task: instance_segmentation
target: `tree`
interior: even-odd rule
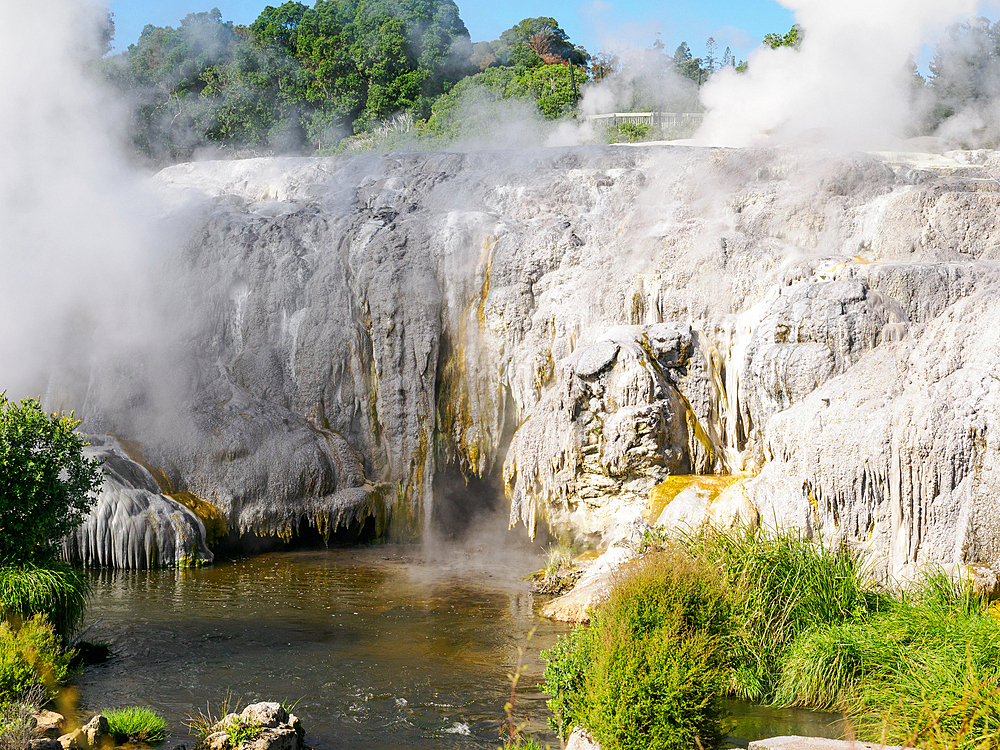
[[[9,401],[4,392],[0,397],[0,564],[50,562],[56,557],[60,540],[82,522],[94,500],[94,494],[104,482],[99,460],[86,458],[82,452],[87,441],[76,431],[79,421],[62,413],[46,415],[37,399],[24,399],[19,405]]]
[[[526,18],[514,26],[503,32],[498,40],[492,44],[497,58],[501,65],[511,65],[517,67],[534,67],[562,62],[578,66],[585,65],[590,57],[586,50],[571,43],[567,34],[554,18],[549,17]]]
[[[779,33],[770,33],[766,35],[763,40],[764,45],[774,49],[784,46],[789,46],[797,49],[801,45],[803,37],[803,30],[798,24],[794,24],[788,32],[783,35]]]
[[[717,44],[713,37],[709,37],[706,43],[707,54],[705,58],[705,69],[710,73],[715,72],[715,59],[714,54],[717,47]]]
[[[676,49],[673,58],[673,66],[677,73],[694,81],[701,85],[706,72],[702,67],[702,58],[693,58],[690,48],[686,42],[682,42]]]

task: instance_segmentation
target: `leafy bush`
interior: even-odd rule
[[[61,538],[80,524],[93,501],[92,493],[101,486],[103,476],[98,460],[85,458],[82,451],[87,442],[74,430],[79,423],[72,415],[45,414],[38,399],[25,399],[18,405],[8,400],[5,394],[0,394],[0,533],[0,559],[3,563],[48,562],[57,558],[57,546]]]
[[[632,123],[627,122],[620,123],[614,127],[609,129],[608,138],[609,142],[619,141],[630,142],[636,142],[648,139],[652,132],[652,129],[649,123]]]
[[[117,737],[132,742],[156,742],[162,740],[165,736],[166,723],[164,719],[152,709],[145,707],[124,707],[102,711],[109,724],[110,732]]]
[[[591,629],[578,625],[565,636],[558,639],[556,645],[540,654],[541,658],[546,661],[543,690],[552,697],[546,704],[552,713],[548,723],[562,740],[566,740],[573,727],[582,723],[586,711],[585,698],[586,669],[590,663]]]
[[[81,622],[89,589],[89,582],[80,572],[63,563],[53,562],[42,565],[27,562],[22,564],[0,566],[0,605],[6,618],[25,619],[45,612],[59,634],[65,638]]]
[[[16,631],[6,622],[0,623],[0,701],[14,700],[31,690],[33,686],[41,685],[50,697],[55,694],[56,687],[65,680],[72,653],[63,651],[61,640],[50,623],[41,615],[36,615],[22,624]]]
[[[648,556],[621,575],[608,599],[594,611],[589,628],[579,627],[544,655],[549,660],[544,688],[553,698],[554,727],[564,738],[575,723],[584,723],[606,750],[657,749],[669,750],[701,746],[706,749],[717,747],[721,740],[719,694],[724,683],[723,644],[729,631],[730,613],[725,582],[717,569],[677,548]]]

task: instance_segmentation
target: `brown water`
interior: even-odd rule
[[[92,573],[95,590],[88,609],[89,620],[104,619],[87,634],[87,640],[110,643],[115,655],[107,664],[90,667],[76,680],[82,709],[91,711],[123,705],[150,705],[168,720],[168,746],[191,739],[183,721],[210,702],[214,709],[228,692],[241,701],[278,700],[291,704],[307,730],[306,742],[318,750],[401,748],[496,748],[511,685],[506,676],[518,662],[518,647],[527,649],[526,670],[518,686],[515,708],[518,722],[528,721],[527,732],[556,748],[561,745],[546,726],[545,696],[535,687],[543,675],[538,653],[570,628],[538,617],[541,600],[518,577],[543,561],[520,555],[500,563],[483,564],[480,554],[457,552],[426,557],[421,547],[379,546],[266,554],[204,568],[137,572],[105,571]],[[835,717],[800,711],[777,715],[773,710],[733,703],[729,707],[738,720],[730,732],[748,740],[789,733],[840,736],[841,728],[827,726]]]
[[[307,743],[316,748],[495,748],[511,686],[506,677],[518,662],[518,647],[528,647],[527,670],[520,682],[515,708],[519,722],[530,718],[529,731],[559,745],[545,726],[545,698],[534,686],[542,679],[538,651],[552,644],[566,626],[537,618],[538,602],[518,576],[527,570],[523,558],[518,568],[478,564],[474,555],[457,554],[429,562],[419,547],[379,546],[270,554],[199,569],[95,573],[88,619],[104,619],[85,636],[90,641],[110,643],[116,656],[107,664],[89,668],[77,681],[82,709],[138,704],[151,706],[166,718],[172,742],[188,740],[185,717],[210,702],[215,707],[228,691],[243,701],[278,700],[293,704],[307,731]],[[526,642],[528,632],[537,625],[533,638]]]

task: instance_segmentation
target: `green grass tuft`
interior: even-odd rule
[[[260,723],[252,719],[245,719],[238,715],[232,717],[226,725],[224,729],[232,746],[236,748],[245,743],[254,740],[261,733],[261,727]]]
[[[125,707],[105,710],[101,712],[108,721],[111,733],[117,737],[123,738],[131,742],[157,742],[163,740],[165,736],[166,724],[164,719],[152,709],[145,707]]]
[[[63,563],[54,562],[46,565],[28,563],[0,566],[0,605],[6,619],[26,620],[37,614],[45,614],[61,636],[65,638],[81,623],[90,586],[83,573]]]
[[[733,611],[732,636],[729,642],[730,680],[729,691],[740,699],[769,703],[775,699],[781,674],[782,660],[796,637],[815,626],[838,623],[874,612],[887,605],[888,597],[869,582],[845,547],[826,549],[794,532],[771,537],[756,529],[742,529],[729,534],[710,533],[679,538],[678,543],[692,555],[709,564],[719,566],[728,583]]]

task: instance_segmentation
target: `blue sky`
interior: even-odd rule
[[[767,32],[788,30],[794,20],[790,11],[770,0],[720,0],[652,2],[636,0],[481,0],[456,0],[462,17],[474,41],[493,40],[504,30],[526,17],[553,16],[574,41],[593,53],[600,51],[609,39],[617,39],[642,47],[650,46],[659,35],[670,52],[682,41],[686,41],[696,56],[703,54],[705,41],[712,35],[720,46],[717,56],[729,45],[742,60]],[[177,26],[183,15],[218,7],[226,20],[244,24],[252,22],[267,4],[279,5],[283,0],[111,0],[110,6],[116,21],[115,49],[122,50],[136,41],[145,24]]]

